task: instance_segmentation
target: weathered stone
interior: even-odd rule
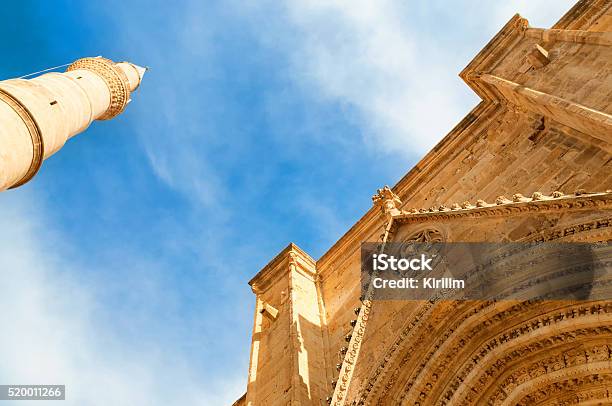
[[[531,66],[536,69],[544,67],[550,63],[549,55],[548,51],[538,44],[535,44],[532,49],[528,54],[527,58]]]
[[[408,404],[567,404],[571,396],[596,404],[611,404],[606,387],[612,387],[612,302],[506,302],[464,301],[381,302],[362,295],[360,276],[360,244],[365,241],[612,241],[612,106],[609,96],[612,92],[612,3],[608,0],[581,0],[550,30],[529,27],[527,21],[516,14],[459,75],[483,100],[428,154],[392,188],[383,188],[374,196],[374,206],[315,263],[295,247],[286,249],[251,281],[260,309],[263,299],[281,310],[273,326],[266,325],[256,313],[246,405],[323,404],[328,400],[332,405]],[[278,303],[281,291],[289,289],[289,281],[294,281],[290,301],[293,311]],[[295,250],[302,264],[292,270],[284,262],[289,250]],[[308,277],[294,278],[298,268]]]

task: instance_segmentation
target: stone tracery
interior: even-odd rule
[[[589,72],[600,73],[610,46],[609,24],[612,7],[608,0],[582,0],[551,29],[532,28],[518,15],[512,18],[460,75],[483,101],[393,188],[383,187],[373,197],[374,209],[369,211],[315,264],[321,291],[318,308],[325,313],[320,330],[327,352],[343,360],[325,376],[326,390],[314,384],[308,388],[332,405],[552,404],[609,403],[610,345],[612,341],[611,302],[455,301],[436,300],[384,305],[363,293],[359,284],[359,248],[362,241],[391,242],[489,241],[494,242],[592,242],[612,240],[612,192],[610,188],[610,131],[612,127],[608,102],[584,94],[580,83],[568,79],[567,66],[579,66]],[[264,398],[271,392],[249,390],[246,405]],[[607,89],[606,84],[596,81],[599,87]],[[586,59],[575,58],[583,51]],[[535,279],[544,281],[548,273]]]
[[[363,405],[370,404],[376,399],[379,405],[388,402],[395,404],[481,404],[497,404],[495,399],[505,396],[511,384],[492,394],[490,388],[496,388],[497,375],[514,360],[532,352],[543,351],[548,354],[548,344],[580,342],[582,346],[589,345],[589,339],[594,338],[599,344],[587,349],[597,353],[599,358],[590,357],[601,361],[602,354],[610,361],[610,348],[601,345],[601,339],[612,341],[612,304],[605,302],[549,313],[543,312],[539,303],[520,302],[511,308],[498,312],[500,304],[486,302],[467,304],[455,304],[450,310],[446,324],[434,336],[438,337],[427,353],[414,354],[431,337],[437,323],[443,323],[444,303],[427,302],[420,305],[422,309],[408,323],[368,378],[367,383],[360,390],[354,403]],[[478,360],[503,344],[510,343],[541,328],[554,332],[558,322],[571,319],[571,325],[579,316],[584,324],[587,315],[594,316],[593,327],[565,331],[561,334],[551,335],[524,348],[512,349],[505,358],[498,355],[488,368],[478,364]],[[530,310],[536,311],[540,316],[498,337],[484,342],[472,352],[472,360],[459,369],[448,366],[456,361],[462,347],[466,346],[482,331],[489,330],[495,325],[503,329],[509,317],[529,314]],[[610,220],[605,218],[567,227],[554,227],[550,230],[522,237],[525,241],[548,241],[559,239],[579,240],[582,233],[590,233],[594,230],[609,230]],[[401,240],[425,240],[424,236],[441,235],[422,228]],[[569,365],[580,365],[589,368],[588,363],[580,363],[580,355],[576,355],[575,362],[571,350],[563,353]],[[534,370],[556,364],[549,358],[534,362]],[[454,380],[447,385],[445,390],[440,389],[440,382],[447,380],[454,375]],[[599,206],[594,202],[581,202],[580,207]],[[608,323],[603,325],[599,314],[605,314],[609,319]],[[476,397],[484,390],[489,398]],[[464,329],[472,324],[476,327],[469,332]],[[408,227],[413,222],[408,221],[404,227]],[[480,375],[473,371],[483,371]],[[395,227],[402,227],[399,222]]]

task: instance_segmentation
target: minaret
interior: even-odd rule
[[[139,86],[146,69],[127,62],[116,63],[101,57],[79,59],[70,65],[64,73],[57,72],[47,73],[29,80],[15,79],[0,81],[0,191],[21,186],[33,178],[40,168],[43,161],[61,149],[68,139],[84,131],[95,120],[108,120],[120,114],[129,102],[131,93]]]

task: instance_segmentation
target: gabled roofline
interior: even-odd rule
[[[560,19],[552,28],[557,29],[586,30],[608,9],[612,6],[609,0],[580,0],[565,14]]]
[[[501,106],[486,98],[487,93],[478,89],[468,77],[470,73],[476,72],[478,68],[484,67],[489,55],[497,49],[506,44],[510,44],[512,39],[519,33],[519,29],[527,24],[527,20],[516,13],[508,22],[462,71],[460,76],[483,100],[474,108],[437,144],[411,169],[398,181],[392,189],[404,202],[409,201],[408,195],[423,178],[425,173],[429,174],[436,173],[438,168],[458,151],[461,145],[470,140],[469,134],[477,127],[497,115],[502,110]],[[586,29],[611,6],[609,0],[581,0],[552,27],[559,29]],[[317,260],[317,264],[319,271],[325,265],[334,261],[337,256],[343,254],[343,247],[351,244],[353,239],[381,221],[375,208],[371,208]]]

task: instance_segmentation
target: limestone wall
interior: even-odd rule
[[[257,301],[251,349],[251,356],[246,401],[246,405],[305,404],[320,404],[328,394],[327,388],[329,379],[323,350],[326,346],[322,327],[324,323],[318,283],[316,279],[315,262],[292,243],[264,268],[251,282]]]
[[[442,305],[438,308],[428,308],[426,316],[423,301],[375,301],[369,315],[367,329],[363,339],[358,364],[355,369],[348,395],[351,399],[379,399],[385,396],[391,396],[391,392],[385,388],[401,363],[401,370],[416,377],[421,365],[428,364],[426,374],[429,378],[421,382],[421,387],[407,388],[405,392],[417,392],[426,391],[425,385],[443,385],[444,380],[433,378],[435,365],[447,365],[442,369],[456,372],[461,368],[454,366],[467,360],[460,360],[459,354],[446,354],[443,345],[448,347],[448,341],[463,339],[465,347],[471,347],[474,352],[482,342],[471,342],[469,337],[457,334],[451,326],[471,311],[475,311],[472,305],[457,304],[457,308]],[[413,219],[406,215],[406,222],[399,220],[393,234],[392,241],[404,241],[425,229],[442,235],[445,241],[462,241],[467,242],[490,241],[600,241],[612,238],[612,195],[604,193],[599,195],[566,196],[546,201],[498,205],[490,208],[472,209],[473,213],[445,212],[425,213]],[[493,321],[486,318],[495,315],[493,310],[490,316],[481,316],[477,322],[493,325]],[[542,303],[539,316],[543,316],[545,307]],[[509,326],[499,325],[500,332]],[[534,314],[524,314],[528,320]],[[491,328],[489,334],[494,335]],[[413,335],[405,335],[410,331]],[[435,312],[441,313],[434,317]]]
[[[497,196],[521,193],[528,196],[538,191],[549,193],[556,190],[571,193],[579,189],[596,192],[612,189],[612,44],[609,31],[612,24],[612,4],[607,0],[582,0],[551,30],[529,28],[525,19],[515,16],[474,59],[460,75],[481,98],[481,102],[393,188],[403,203],[403,209],[436,207],[480,199],[494,203]],[[299,349],[308,357],[310,401],[317,405],[323,396],[312,393],[332,393],[343,381],[335,383],[339,373],[336,367],[344,358],[343,349],[351,338],[355,309],[360,307],[360,243],[364,241],[380,241],[387,220],[377,208],[372,208],[316,263],[316,289],[301,290],[298,301],[308,303],[319,302],[321,348],[315,343],[320,340],[317,330],[315,340]],[[376,343],[360,354],[359,363],[366,366],[356,376],[358,387],[368,379],[368,368],[376,364],[406,320],[416,317],[420,307],[409,308],[400,303],[390,305],[384,310],[398,316],[384,318],[369,332]],[[276,383],[285,373],[286,352],[270,348],[279,363],[258,364],[256,369]],[[455,237],[472,241],[501,238],[499,233],[470,235],[471,223]],[[549,221],[563,221],[545,216],[520,225],[525,229],[546,228]],[[275,396],[271,385],[268,391],[271,404],[283,404],[287,399],[280,385]],[[311,321],[317,317],[305,309],[299,310]],[[306,381],[301,378],[292,388],[302,388]],[[437,318],[449,313],[439,307]],[[250,385],[246,398],[256,392]],[[293,372],[294,380],[299,374],[299,365]],[[296,334],[290,328],[281,334]],[[271,370],[279,371],[278,376],[273,378]],[[508,234],[505,238],[511,239],[519,237]],[[254,337],[259,337],[259,331],[254,329]],[[426,329],[422,334],[434,334]],[[251,359],[251,374],[255,364]],[[345,364],[344,369],[355,369]],[[295,318],[299,316],[286,309]]]
[[[611,113],[612,75],[612,48],[609,43],[597,44],[556,41],[539,42],[549,50],[550,63],[542,68],[520,72],[527,60],[527,55],[538,41],[524,34],[525,27],[515,25],[522,22],[516,17],[472,63],[462,75],[485,99],[393,189],[404,202],[404,208],[426,208],[481,199],[491,202],[498,196],[520,193],[528,196],[537,191],[550,192],[560,190],[570,193],[578,189],[595,192],[612,189],[612,121],[595,122],[597,133],[579,131],[589,124],[588,116],[581,116],[578,124],[564,119],[565,124],[559,123],[553,115],[564,109],[575,111],[572,105],[553,104],[540,106],[544,114],[533,111],[533,107],[513,104],[519,99],[508,100],[504,95],[482,80],[483,71],[581,105],[598,113],[597,119],[608,119]],[[383,221],[378,212],[372,209],[347,234],[318,261],[317,268],[323,282],[322,289],[326,312],[329,341],[328,357],[333,363],[340,348],[346,345],[344,337],[350,329],[350,321],[356,317],[352,309],[359,306],[359,242],[379,240]],[[582,25],[573,29],[608,29],[612,12],[609,2],[598,1],[595,6],[601,6],[591,19],[582,20]],[[375,358],[374,352],[360,355]]]

